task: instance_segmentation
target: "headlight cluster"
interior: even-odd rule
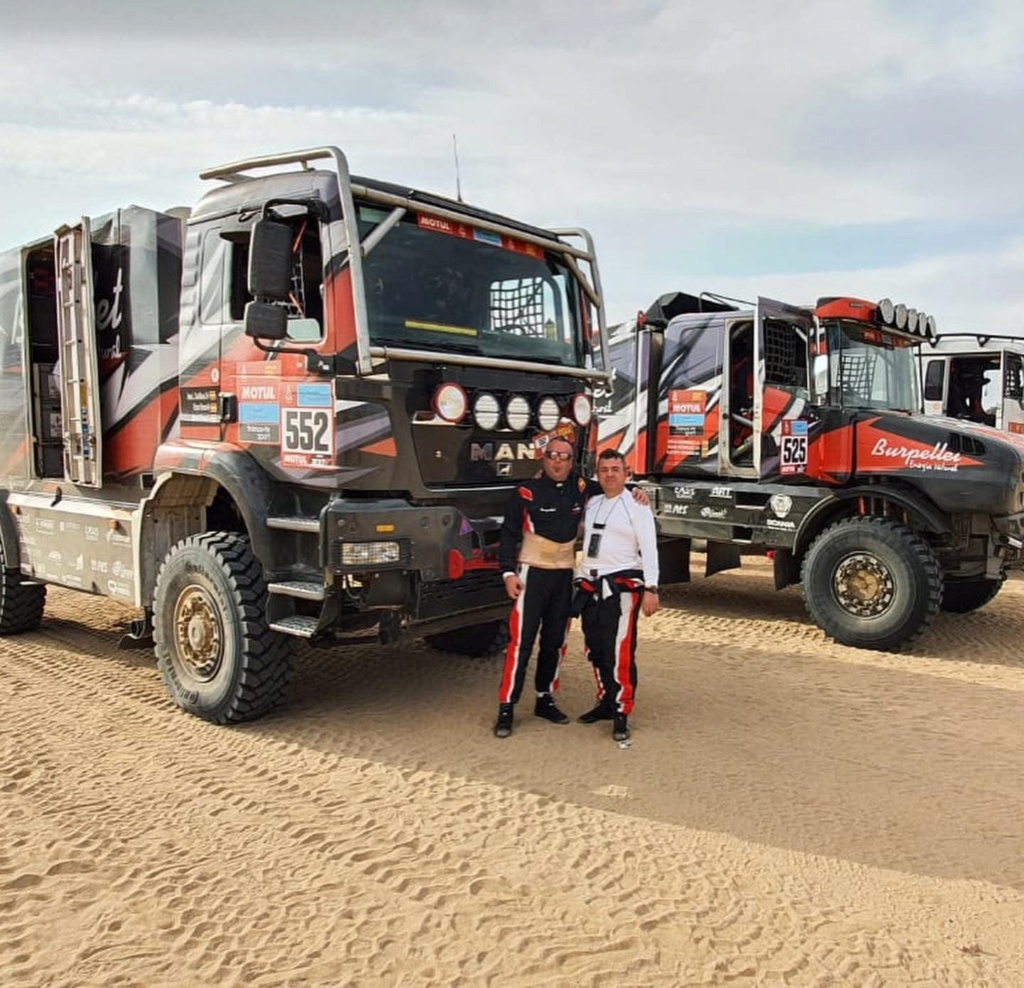
[[[592,403],[589,396],[581,393],[572,396],[564,405],[553,396],[543,396],[533,404],[527,396],[515,394],[506,397],[504,402],[491,392],[479,392],[471,400],[462,386],[452,381],[438,386],[433,398],[433,408],[436,415],[446,422],[457,424],[471,414],[473,423],[481,430],[492,431],[504,425],[512,431],[522,432],[534,424],[541,430],[547,432],[554,430],[565,416],[581,427],[588,425],[592,416]]]
[[[913,308],[909,308],[902,303],[894,304],[890,299],[886,298],[879,301],[877,309],[878,320],[884,325],[892,327],[898,330],[921,336],[930,340],[936,336],[936,324],[933,317]]]

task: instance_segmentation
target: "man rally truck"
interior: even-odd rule
[[[134,207],[75,223],[0,256],[0,502],[0,634],[39,626],[48,583],[108,596],[139,608],[132,635],[153,641],[164,684],[182,709],[217,723],[252,720],[285,697],[292,643],[303,638],[324,645],[416,635],[453,652],[482,653],[500,633],[508,607],[496,558],[502,506],[512,484],[536,472],[535,448],[556,433],[586,449],[605,322],[597,264],[587,231],[541,229],[431,194],[351,175],[343,152],[327,147],[237,162],[201,173],[216,184],[192,209],[165,213]]]

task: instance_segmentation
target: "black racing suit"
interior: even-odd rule
[[[557,543],[573,543],[577,538],[587,498],[602,491],[598,484],[573,473],[563,483],[557,483],[546,475],[522,483],[512,492],[506,507],[501,533],[499,560],[502,573],[516,572],[523,584],[523,590],[513,605],[509,620],[510,637],[499,692],[499,703],[516,703],[521,696],[528,662],[539,629],[540,639],[535,675],[535,689],[538,694],[551,694],[557,689],[559,669],[565,650],[573,591],[573,568],[549,569],[518,563],[518,553],[524,532],[531,532]]]

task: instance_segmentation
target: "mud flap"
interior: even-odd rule
[[[708,540],[707,546],[705,576],[709,577],[715,573],[729,569],[740,567],[741,563],[740,547],[729,543],[717,542]]]
[[[691,581],[690,567],[691,540],[687,538],[673,538],[658,542],[659,570],[659,579],[662,584],[686,583]]]
[[[793,550],[786,548],[775,548],[773,562],[774,587],[777,591],[800,582],[800,566],[795,560]]]

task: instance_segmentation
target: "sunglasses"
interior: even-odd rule
[[[573,459],[573,453],[562,451],[549,451],[544,454],[545,458],[563,461],[568,461]]]

